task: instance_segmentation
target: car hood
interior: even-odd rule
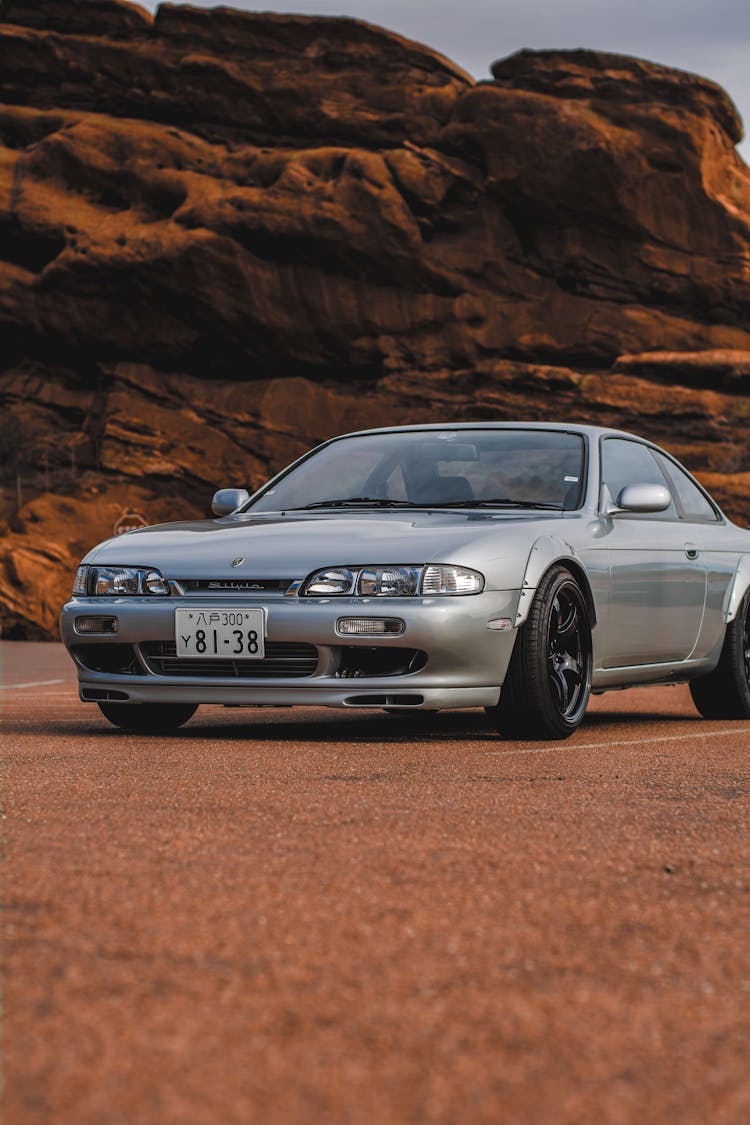
[[[521,575],[530,545],[539,535],[552,534],[551,528],[560,528],[562,513],[408,512],[365,512],[271,514],[159,525],[136,530],[103,542],[86,556],[84,563],[149,566],[159,569],[165,577],[178,579],[265,578],[300,578],[325,566],[388,563],[453,563],[480,569],[504,558],[513,559]]]

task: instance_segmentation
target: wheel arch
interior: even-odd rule
[[[726,624],[731,623],[736,617],[743,603],[744,598],[750,586],[750,554],[741,557],[731,583],[728,588],[723,608],[723,619]]]
[[[577,561],[572,559],[562,559],[556,561],[562,564],[566,565],[578,582],[584,595],[589,613],[590,623],[592,628],[596,625],[597,619],[596,608],[589,580],[585,570],[581,564]]]
[[[537,540],[532,546],[523,578],[515,624],[516,628],[524,623],[528,616],[535,592],[543,578],[554,565],[563,565],[570,571],[579,584],[585,599],[590,618],[591,628],[597,624],[597,613],[590,582],[584,565],[576,555],[575,549],[569,544],[552,537],[544,537]]]

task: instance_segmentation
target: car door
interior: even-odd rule
[[[733,580],[739,558],[736,545],[714,504],[682,467],[660,451],[652,450],[658,464],[670,484],[687,539],[700,553],[705,565],[707,580],[705,606],[700,634],[693,656],[698,660],[709,656],[722,641],[726,627],[723,612],[729,586]]]
[[[673,500],[668,510],[656,513],[625,513],[602,517],[602,545],[607,545],[610,577],[610,600],[602,667],[611,668],[682,661],[692,653],[700,631],[706,595],[706,565],[700,545],[691,534],[691,528],[682,521]],[[673,491],[650,448],[639,441],[613,437],[601,439],[601,483],[615,501],[624,487],[631,484],[659,484]]]

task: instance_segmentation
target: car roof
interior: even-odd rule
[[[530,429],[574,433],[594,439],[604,436],[616,436],[644,441],[648,444],[654,444],[647,439],[633,433],[613,428],[565,422],[555,423],[518,420],[499,422],[483,421],[452,423],[448,421],[441,423],[417,423],[406,425],[384,427],[355,431],[339,435],[334,440],[343,437],[360,436],[393,433],[404,433],[448,429],[452,431],[484,429]]]

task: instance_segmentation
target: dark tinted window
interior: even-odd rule
[[[718,517],[713,507],[700,490],[676,464],[661,454],[654,451],[653,455],[672,486],[672,491],[676,494],[681,516],[687,520],[695,522],[716,522]]]
[[[602,481],[609,489],[612,499],[616,502],[623,488],[633,484],[657,484],[669,489],[669,484],[648,447],[636,442],[623,439],[612,438],[602,441]],[[664,512],[639,514],[637,518],[665,519],[677,519],[677,512],[673,502]]]

